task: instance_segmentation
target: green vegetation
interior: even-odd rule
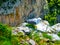
[[[57,15],[60,15],[60,0],[47,0],[48,4],[49,12],[46,16],[45,14],[45,19],[49,21],[50,25],[53,25],[57,23]]]
[[[60,37],[60,33],[59,31],[57,35]]]
[[[52,36],[50,36],[46,33],[42,33],[43,35],[43,37],[48,38],[46,39],[52,40]]]
[[[38,32],[36,32],[32,35],[32,39],[33,39],[38,43],[40,40],[40,36]],[[37,37],[38,37],[38,38],[37,39]]]
[[[9,26],[5,25],[4,25],[0,23],[0,41],[1,43],[0,44],[3,45],[9,45],[7,44],[11,45],[11,28]]]
[[[36,26],[33,24],[27,24],[26,26],[33,29],[36,29]]]
[[[52,14],[47,14],[45,17],[45,19],[51,24],[49,25],[53,25],[57,23],[56,20],[57,22],[57,15],[55,14],[56,15]]]

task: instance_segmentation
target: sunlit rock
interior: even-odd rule
[[[21,26],[25,26],[29,23],[22,23]]]
[[[58,32],[60,31],[60,23],[56,24],[51,27]]]
[[[50,29],[48,21],[43,21],[45,20],[42,21],[34,26],[36,26],[38,28],[36,29],[44,32],[48,32],[46,31],[50,32],[49,27]]]
[[[47,25],[42,24],[44,23],[40,23],[36,25],[38,31],[39,30],[45,32],[47,28],[46,29]]]
[[[17,34],[19,32],[26,33],[24,34],[28,34],[32,31],[31,30],[30,28],[21,26],[22,27],[18,27],[14,30],[12,32]]]
[[[30,43],[33,45],[35,45],[36,44],[34,40],[30,39],[29,42]]]
[[[44,25],[49,25],[49,22],[45,20],[42,21],[42,23],[46,24]]]
[[[47,34],[51,36],[52,36],[52,40],[55,41],[56,40],[60,40],[60,37],[56,34]]]
[[[49,26],[49,22],[45,20],[43,20],[40,18],[32,18],[34,19],[29,19],[28,18],[27,23],[34,24],[36,24],[34,25],[38,28],[36,29],[39,30],[43,32],[51,32],[51,30],[54,30]]]
[[[15,35],[18,33],[14,31],[13,32],[12,30],[12,34]]]
[[[30,32],[30,29],[27,27],[17,27],[19,31],[25,30],[23,31],[27,32]]]

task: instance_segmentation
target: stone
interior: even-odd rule
[[[47,34],[51,36],[52,36],[52,40],[55,41],[56,40],[60,40],[60,37],[56,34]]]
[[[18,27],[12,31],[13,34],[17,34],[19,32],[26,33],[24,34],[29,34],[31,30],[32,29],[30,29],[27,27],[19,26],[21,27]]]
[[[41,20],[41,18],[32,18],[34,19],[29,19],[28,18],[27,23],[34,24],[38,24]]]
[[[55,32],[59,32],[60,30],[60,23],[58,23],[54,25],[51,27],[57,31]]]
[[[30,38],[29,43],[32,43],[30,44],[35,45],[35,41],[31,39]]]
[[[29,23],[22,23],[21,26],[25,26]]]
[[[42,20],[41,22],[35,25],[37,27],[37,31],[38,30],[45,32],[49,31],[49,32],[51,31],[47,29],[50,28],[49,25],[48,21]]]

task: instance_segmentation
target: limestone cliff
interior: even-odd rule
[[[12,19],[9,19],[8,23],[12,25],[13,24],[15,25],[15,24],[17,25],[19,21],[19,23],[24,22],[26,19],[28,19],[28,18],[34,18],[34,17],[38,17],[42,15],[42,18],[46,12],[46,10],[44,10],[44,7],[47,5],[47,3],[46,0],[17,0],[15,2],[12,2],[12,1],[8,1],[2,4],[1,8],[0,8],[0,18],[2,14],[4,17],[5,15],[10,15],[10,16],[7,17],[13,18]],[[3,19],[3,21],[0,21],[0,22],[4,22],[4,18],[2,18]],[[13,19],[13,22],[12,22],[12,19]],[[5,23],[6,23],[6,20],[5,20]],[[13,15],[12,17],[11,15]],[[13,23],[11,24],[11,23]],[[16,23],[17,23],[17,24]]]

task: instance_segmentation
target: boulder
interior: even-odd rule
[[[43,20],[34,26],[36,26],[38,28],[36,29],[44,32],[50,31],[49,32],[51,31],[49,30],[50,28],[48,21],[44,20]]]
[[[30,39],[29,42],[30,43],[33,45],[35,45],[36,44],[34,40]]]
[[[55,32],[59,32],[60,30],[60,23],[54,25],[51,27],[55,30],[57,31]]]
[[[41,20],[41,18],[32,18],[34,19],[30,19],[26,20],[27,23],[34,24],[38,24]]]
[[[52,36],[52,40],[55,41],[56,40],[60,40],[60,37],[56,34],[47,34],[51,36]]]

